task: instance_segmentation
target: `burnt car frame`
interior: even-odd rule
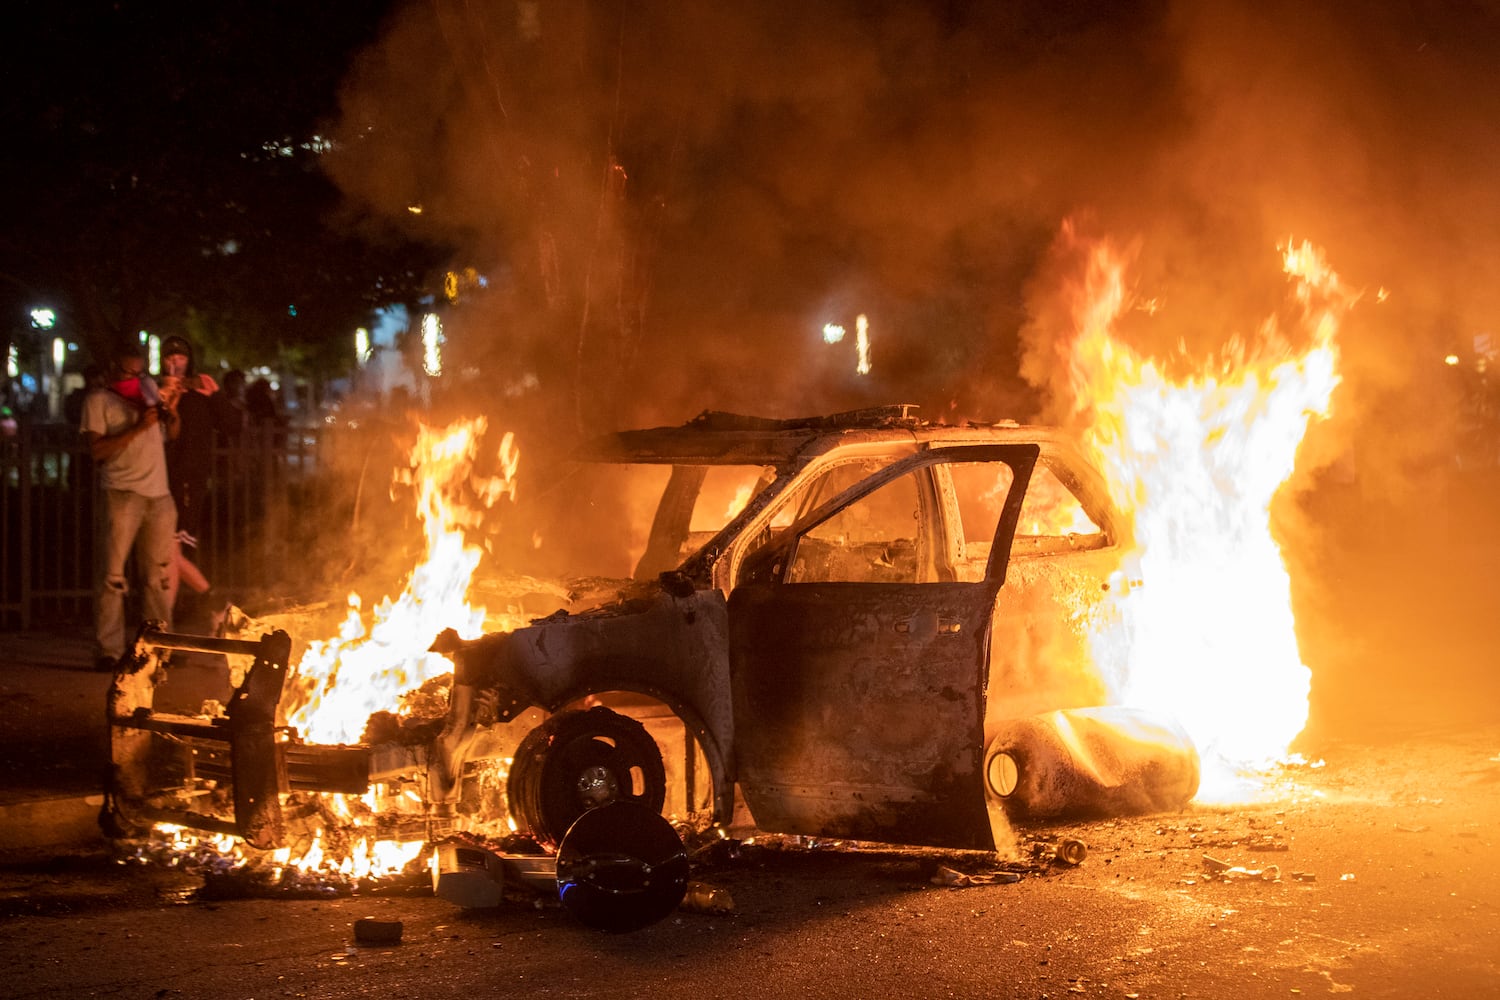
[[[351,777],[419,785],[430,833],[466,811],[466,777],[485,761],[511,759],[505,794],[513,821],[544,844],[558,844],[573,821],[594,805],[632,800],[703,826],[748,823],[764,831],[937,847],[993,849],[996,817],[1013,808],[1015,754],[996,749],[1008,722],[1051,711],[1102,704],[1107,696],[1090,639],[1129,592],[1127,521],[1112,506],[1100,477],[1065,434],[1015,423],[944,425],[921,421],[905,406],[783,421],[709,412],[682,426],[616,433],[591,442],[577,456],[585,465],[658,466],[667,477],[632,575],[615,599],[581,612],[561,610],[516,629],[465,641],[448,633],[436,645],[455,665],[445,719],[426,743],[341,748],[345,755],[315,752],[290,733],[252,741],[263,762],[233,760],[219,782],[257,775],[259,816],[235,814],[240,834],[260,847],[282,839],[272,789],[351,789]],[[123,666],[115,688],[136,691],[113,717],[118,745],[133,732],[168,729],[198,757],[223,759],[240,696],[231,700],[227,726],[152,719],[139,659]],[[112,809],[128,817],[164,818],[145,780],[118,759]],[[705,502],[717,506],[727,482],[749,498],[700,530]],[[189,640],[145,635],[141,648]],[[297,785],[286,761],[303,761]]]

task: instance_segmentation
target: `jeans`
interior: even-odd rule
[[[125,650],[124,607],[128,586],[125,572],[127,559],[133,549],[142,586],[143,610],[146,619],[159,619],[168,630],[171,626],[171,609],[168,599],[171,565],[175,554],[176,508],[170,494],[152,499],[133,492],[107,489],[100,492],[104,508],[96,544],[102,542],[103,553],[96,595],[96,634],[100,655],[118,658]]]

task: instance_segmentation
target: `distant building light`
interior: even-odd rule
[[[291,317],[296,317],[298,313],[295,304],[288,304],[288,315]]]
[[[142,342],[146,346],[148,371],[160,371],[161,356],[160,351],[160,338],[154,334],[150,334],[146,331],[141,331]]]
[[[414,203],[407,206],[407,210],[410,214],[417,215],[423,214],[423,206],[419,203]]]
[[[52,329],[56,321],[56,314],[51,308],[34,308],[30,312],[32,326],[38,329],[47,330]]]
[[[52,348],[52,358],[54,365],[54,371],[60,375],[63,370],[66,358],[67,344],[63,338],[54,338]]]
[[[12,343],[8,348],[6,369],[8,377],[13,378],[17,378],[20,373],[18,351],[16,344]]]
[[[828,344],[833,344],[841,342],[844,337],[846,332],[844,327],[837,324],[829,323],[824,325],[822,332],[824,342]]]
[[[1449,366],[1457,366],[1460,360],[1458,355],[1450,353],[1444,357],[1444,363]]]
[[[863,314],[859,314],[856,320],[856,343],[858,358],[855,372],[860,375],[870,374],[871,369],[869,328],[867,317]]]
[[[363,367],[369,358],[370,354],[370,335],[368,329],[361,327],[355,330],[355,349],[357,365]]]
[[[225,256],[233,255],[239,252],[240,247],[238,241],[233,239],[229,239],[219,244],[218,249],[220,255]]]

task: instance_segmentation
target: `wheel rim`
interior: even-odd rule
[[[665,775],[660,753],[653,739],[639,722],[598,706],[585,712],[565,712],[553,717],[529,734],[517,751],[508,786],[511,808],[517,823],[543,843],[558,844],[573,823],[588,810],[616,802],[634,802],[659,814],[665,799]]]

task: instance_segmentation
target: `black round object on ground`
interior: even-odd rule
[[[617,801],[585,812],[571,827],[558,848],[556,880],[561,903],[576,918],[590,927],[618,933],[633,931],[657,922],[676,909],[685,895],[689,866],[685,847],[672,826],[659,813],[633,801]]]

